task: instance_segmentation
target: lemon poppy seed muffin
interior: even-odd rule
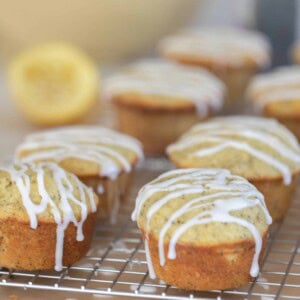
[[[300,170],[300,149],[297,141],[293,134],[275,120],[265,118],[245,116],[230,116],[226,117],[215,118],[205,123],[194,126],[175,143],[169,146],[167,150],[169,158],[179,168],[201,167],[224,168],[230,170],[233,174],[242,176],[247,179],[257,187],[264,195],[267,206],[274,220],[279,220],[283,218],[287,211],[296,185],[296,181]]]
[[[98,126],[74,126],[48,130],[28,135],[23,143],[16,149],[15,158],[17,161],[28,162],[36,162],[47,161],[58,163],[61,167],[77,176],[83,182],[89,186],[91,186],[98,195],[100,202],[100,207],[99,214],[103,217],[110,217],[111,221],[115,221],[120,199],[126,198],[133,174],[134,167],[143,157],[142,149],[140,143],[135,139],[110,129]]]
[[[67,172],[55,164],[49,163],[39,164],[16,164],[0,167],[0,222],[1,240],[0,265],[7,268],[31,270],[46,269],[54,269],[60,271],[63,265],[67,266],[72,264],[85,255],[89,248],[92,238],[97,213],[98,199],[92,190],[79,181],[76,176]]]
[[[251,101],[255,109],[263,115],[275,118],[291,130],[300,141],[300,66],[289,66],[287,67],[281,67],[273,70],[272,72],[256,76],[251,83],[247,91],[248,97]]]
[[[170,63],[155,59],[141,61],[129,66],[119,73],[115,74],[105,80],[103,88],[105,98],[112,100],[117,113],[117,122],[118,129],[139,139],[143,144],[146,153],[153,154],[160,154],[164,153],[166,146],[171,143],[190,127],[201,120],[220,110],[222,106],[224,88],[222,83],[214,76],[202,69],[182,66],[174,63]]]
[[[232,28],[205,27],[195,30],[184,30],[161,40],[158,47],[161,54],[168,59],[184,64],[198,66],[206,68],[211,71],[224,81],[228,91],[225,104],[228,108],[232,104],[236,104],[236,101],[240,101],[243,95],[250,78],[259,70],[269,65],[271,48],[268,39],[262,33],[239,28]]]
[[[138,194],[135,209],[132,214],[143,234],[150,277],[158,277],[169,284],[185,289],[194,290],[226,289],[239,287],[258,275],[260,262],[264,251],[269,226],[272,221],[264,202],[262,194],[244,178],[231,174],[228,170],[220,169],[183,169],[166,172],[143,187]]]

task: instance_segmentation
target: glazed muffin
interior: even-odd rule
[[[165,173],[143,187],[137,196],[135,209],[132,216],[141,230],[144,240],[149,272],[151,279],[157,277],[171,285],[190,290],[204,290],[238,288],[259,274],[259,265],[263,256],[269,226],[272,220],[265,206],[262,194],[244,178],[231,174],[228,170],[218,169],[184,169],[170,171]]]
[[[251,101],[256,111],[266,116],[269,116],[277,119],[294,133],[300,141],[300,66],[290,66],[288,67],[280,67],[269,73],[256,76],[250,85],[247,92],[249,100]]]
[[[27,136],[24,141],[17,149],[15,155],[15,160],[23,162],[40,162],[44,161],[57,163],[66,170],[78,176],[81,181],[94,189],[98,196],[100,201],[100,207],[99,214],[103,217],[110,217],[111,221],[114,222],[117,214],[120,200],[126,198],[132,177],[134,168],[138,161],[142,159],[143,155],[140,143],[135,139],[110,129],[98,126],[75,126],[55,129],[32,134]]]
[[[230,170],[233,174],[242,176],[247,179],[261,191],[265,198],[266,204],[273,219],[277,221],[282,219],[285,215],[289,207],[296,185],[297,179],[300,169],[300,149],[296,138],[283,126],[279,124],[276,120],[258,117],[242,116],[227,117],[215,118],[210,121],[195,126],[178,140],[177,142],[169,146],[167,150],[169,158],[177,167],[182,168],[198,167],[203,168],[222,168]]]
[[[222,83],[216,78],[205,70],[197,68],[181,66],[174,63],[170,63],[157,60],[145,60],[132,65],[117,74],[110,77],[104,82],[104,95],[107,99],[111,99],[116,109],[117,115],[118,129],[139,139],[143,143],[146,154],[162,154],[167,146],[175,140],[185,131],[194,124],[220,110],[222,106],[224,88]]]
[[[165,57],[171,60],[184,64],[204,67],[211,71],[224,81],[228,91],[226,99],[226,104],[227,108],[235,104],[236,101],[240,101],[243,95],[250,78],[259,70],[266,67],[270,64],[270,45],[268,39],[260,33],[243,29],[233,28],[209,28],[205,27],[197,30],[186,30],[165,38],[159,43],[159,51]]]
[[[97,197],[92,190],[79,181],[76,176],[67,172],[55,164],[51,163],[42,163],[38,164],[16,164],[0,167],[0,220],[1,240],[0,263],[1,267],[26,270],[54,269],[58,271],[62,270],[62,266],[69,266],[84,256],[88,250],[92,239],[98,203]]]

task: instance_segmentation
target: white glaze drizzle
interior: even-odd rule
[[[104,188],[102,184],[100,184],[98,185],[96,190],[97,194],[103,194],[104,192]]]
[[[276,120],[256,117],[238,116],[233,117],[225,117],[215,118],[205,123],[196,125],[187,133],[178,140],[175,144],[171,145],[166,149],[169,154],[173,152],[186,150],[186,155],[194,157],[204,157],[218,153],[227,148],[233,148],[249,154],[255,158],[273,167],[281,173],[285,184],[288,185],[292,182],[292,165],[300,165],[300,149],[296,138],[284,127],[280,125]],[[272,151],[278,154],[279,158],[275,158],[272,154],[266,151],[262,151],[259,147],[254,145],[253,140],[272,148]],[[210,143],[210,146],[200,147],[203,143]],[[189,151],[188,147],[198,146]]]
[[[182,169],[180,170],[174,170],[163,174],[156,179],[144,186],[139,192],[136,201],[136,205],[132,215],[132,220],[137,220],[145,203],[156,193],[165,193],[162,197],[157,199],[148,209],[146,216],[146,222],[144,230],[146,232],[145,241],[145,249],[150,278],[156,278],[149,251],[148,237],[150,222],[155,214],[166,205],[187,194],[194,195],[190,200],[185,203],[178,209],[172,212],[165,224],[160,228],[158,245],[159,257],[161,266],[165,265],[164,241],[166,233],[170,228],[175,220],[181,217],[188,212],[200,208],[205,210],[179,226],[171,236],[168,248],[168,259],[176,259],[176,244],[181,237],[190,227],[212,222],[224,222],[235,223],[248,229],[251,233],[255,241],[255,252],[250,272],[251,276],[256,277],[259,271],[258,261],[262,245],[262,240],[261,235],[255,225],[246,220],[230,215],[230,212],[241,210],[253,206],[259,206],[262,210],[265,216],[266,224],[271,224],[272,220],[266,208],[262,194],[246,180],[241,177],[232,175],[228,170],[218,169]],[[201,195],[204,192],[210,190],[211,194]]]
[[[165,235],[174,221],[189,211],[200,207],[207,208],[204,211],[178,227],[171,237],[168,250],[168,259],[176,259],[176,245],[178,240],[185,231],[193,226],[213,222],[226,222],[235,223],[248,229],[254,237],[255,243],[255,252],[250,272],[251,276],[256,277],[259,270],[258,261],[262,243],[261,235],[253,224],[243,219],[232,216],[230,212],[247,208],[247,207],[258,206],[263,210],[267,224],[271,224],[272,220],[267,210],[261,193],[244,179],[238,176],[232,176],[228,170],[214,169],[182,169],[168,172],[160,176],[155,180],[144,186],[140,191],[137,198],[135,208],[132,214],[132,219],[137,220],[143,206],[154,194],[162,192],[170,192],[160,198],[149,207],[146,217],[145,233],[148,233],[151,220],[154,214],[158,212],[162,207],[184,195],[196,195],[169,216],[167,222],[160,228],[158,244],[160,263],[163,267],[165,263],[164,240]],[[145,248],[150,277],[155,279],[155,275],[149,251],[148,237],[146,234],[145,241]],[[208,195],[199,196],[203,191],[208,190],[215,191]],[[226,196],[228,200],[221,200],[225,198]]]
[[[100,175],[114,179],[121,173],[122,169],[127,172],[131,171],[131,164],[125,156],[119,151],[115,150],[110,146],[117,146],[133,152],[140,161],[143,157],[142,148],[140,143],[135,139],[129,136],[117,132],[110,129],[98,126],[82,126],[80,127],[67,127],[50,130],[32,134],[27,136],[24,142],[18,148],[15,155],[16,161],[31,162],[47,160],[52,159],[59,162],[66,158],[72,157],[97,163],[99,165]],[[25,156],[21,157],[23,151],[34,151]]]
[[[77,230],[76,240],[81,242],[84,238],[83,233],[83,226],[88,214],[88,204],[92,212],[96,212],[97,209],[94,196],[92,189],[87,187],[80,182],[77,177],[64,171],[63,169],[52,163],[40,163],[38,164],[16,164],[9,166],[0,168],[0,170],[9,173],[12,181],[15,183],[19,191],[25,209],[29,217],[31,229],[36,229],[38,225],[38,215],[44,212],[49,205],[54,219],[57,225],[56,236],[55,259],[55,270],[58,271],[62,270],[62,266],[64,239],[64,234],[67,227],[72,223],[76,226]],[[52,176],[58,190],[60,199],[59,203],[55,203],[51,197],[45,186],[45,169],[51,172]],[[27,172],[31,170],[36,174],[38,189],[41,199],[39,204],[34,203],[30,196],[31,190],[31,179]],[[75,205],[80,207],[81,214],[79,220],[76,219],[71,205],[72,201]],[[81,198],[75,198],[74,193],[74,189],[78,189]],[[69,178],[72,178],[74,182],[72,184]]]
[[[174,35],[168,36],[161,41],[159,45],[160,51],[168,56],[168,55],[189,56],[192,58],[198,57],[210,60],[212,60],[222,66],[242,66],[249,58],[253,61],[260,67],[268,66],[270,63],[270,56],[271,48],[267,37],[258,32],[235,28],[229,28],[206,27],[196,30],[186,30]]]
[[[145,242],[145,252],[147,264],[148,265],[149,275],[150,278],[155,279],[156,277],[156,276],[152,262],[150,254],[148,239],[148,236],[146,236],[145,239],[144,244]]]
[[[184,66],[177,64],[163,61],[156,59],[141,61],[130,66],[122,72],[108,78],[104,83],[104,93],[105,97],[110,99],[115,95],[124,92],[130,91],[150,95],[167,96],[174,97],[175,102],[177,97],[194,103],[197,110],[200,115],[206,115],[210,109],[217,111],[221,109],[223,101],[224,87],[223,83],[213,75],[205,70],[200,68]]]
[[[261,110],[267,103],[277,101],[300,101],[300,66],[289,66],[277,68],[269,73],[257,75],[251,83],[249,87],[247,92],[248,96],[257,106]]]

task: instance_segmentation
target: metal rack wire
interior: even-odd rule
[[[70,292],[87,293],[95,295],[107,295],[159,299],[216,299],[220,300],[257,299],[263,300],[280,299],[300,299],[300,189],[299,189],[286,219],[281,224],[273,224],[260,276],[254,281],[237,290],[198,292],[187,292],[168,285],[158,280],[151,280],[148,275],[144,248],[140,233],[135,224],[130,221],[130,215],[133,205],[133,201],[123,204],[116,224],[99,224],[96,230],[93,244],[86,257],[71,267],[64,268],[62,272],[49,271],[31,272],[0,269],[0,287],[13,287],[28,290],[35,289],[51,291],[65,291],[66,295]],[[143,184],[170,167],[165,159],[148,159],[138,174],[133,194]]]

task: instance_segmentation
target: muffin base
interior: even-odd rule
[[[98,217],[101,219],[108,219],[109,217],[111,223],[115,223],[121,201],[125,201],[128,197],[132,180],[133,178],[134,172],[132,171],[128,173],[123,172],[114,180],[104,177],[97,176],[83,177],[79,177],[80,180],[88,186],[92,187],[94,191],[97,195],[99,199]]]
[[[282,124],[286,127],[295,135],[298,140],[299,142],[300,140],[300,117],[298,118],[289,119],[287,118],[277,118],[276,116],[272,116],[268,115],[268,117],[272,117],[276,119]]]
[[[224,82],[227,88],[227,93],[225,98],[224,107],[224,112],[239,112],[241,107],[244,105],[245,92],[248,85],[251,79],[255,75],[255,71],[251,69],[250,70],[246,69],[239,69],[235,70],[210,70]]]
[[[0,221],[0,265],[3,267],[22,270],[41,270],[54,269],[55,265],[55,257],[56,237],[57,223],[47,223],[40,221],[37,229],[31,229],[28,222],[22,222],[12,218]],[[71,265],[83,257],[87,252],[91,244],[97,213],[89,213],[84,223],[83,227],[84,241],[77,241],[76,236],[77,228],[71,223],[65,231],[63,251],[63,265],[67,266]]]
[[[254,241],[247,241],[231,244],[224,244],[210,247],[176,244],[176,259],[171,260],[166,257],[166,262],[164,266],[160,266],[158,248],[158,241],[154,236],[150,235],[148,239],[150,255],[156,275],[160,279],[171,285],[188,290],[197,290],[201,291],[217,289],[230,289],[237,288],[249,282],[252,278],[249,274],[253,258],[255,245]],[[261,264],[266,244],[267,231],[263,237],[263,245],[259,260]],[[165,243],[164,252],[167,253],[168,245]],[[143,231],[143,236],[145,239],[145,234]]]
[[[283,219],[287,213],[291,203],[294,192],[296,188],[297,181],[298,175],[294,175],[292,181],[290,185],[284,185],[282,178],[270,180],[249,180],[264,196],[266,205],[270,214],[272,217],[273,221],[279,221]]]
[[[125,105],[115,104],[118,122],[117,126],[119,130],[135,137],[143,143],[145,153],[155,155],[164,154],[166,147],[173,142],[188,129],[192,126],[205,118],[201,118],[197,113],[196,110],[178,111],[156,110],[149,110],[137,107],[130,107]]]

